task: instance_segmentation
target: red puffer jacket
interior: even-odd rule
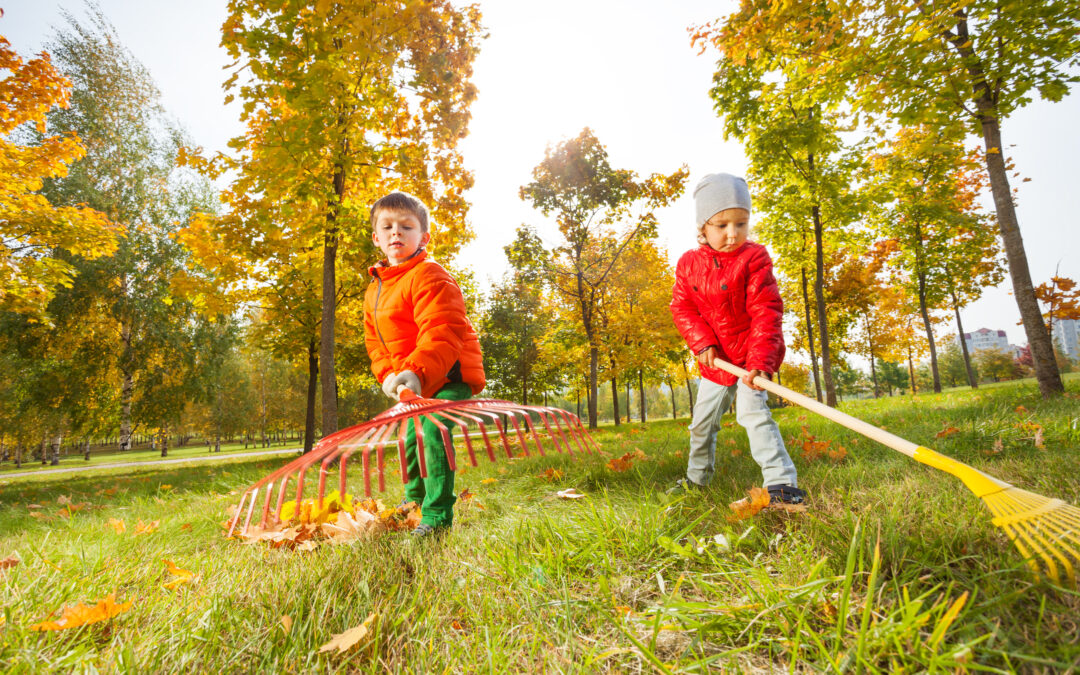
[[[695,355],[711,345],[718,348],[720,358],[749,370],[756,369],[766,373],[776,373],[783,359],[785,348],[782,330],[783,304],[772,270],[772,261],[763,245],[748,242],[732,252],[719,252],[704,244],[683,254],[677,265],[673,297],[670,307],[676,326]],[[737,381],[736,377],[718,369],[700,365],[703,377],[728,387]]]

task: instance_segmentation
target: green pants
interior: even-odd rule
[[[455,486],[455,474],[448,461],[441,431],[431,420],[423,418],[421,423],[427,473],[426,479],[420,475],[414,424],[410,421],[408,425],[406,441],[407,468],[409,479],[405,486],[405,499],[421,505],[422,522],[433,527],[450,526],[453,521],[453,507],[456,500]],[[471,387],[464,383],[448,383],[435,394],[434,398],[445,400],[464,400],[471,397]],[[438,420],[446,426],[451,435],[457,426],[444,417],[435,415]]]

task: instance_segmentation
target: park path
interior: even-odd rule
[[[296,447],[273,450],[265,450],[253,452],[236,452],[203,456],[170,459],[122,462],[75,467],[71,467],[11,473],[0,473],[0,481],[13,478],[104,469],[144,466],[154,466],[192,462],[210,461],[235,458],[253,457],[263,455],[276,455],[290,453],[297,454],[302,448]]]

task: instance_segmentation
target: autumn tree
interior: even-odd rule
[[[830,317],[826,300],[828,248],[841,245],[844,234],[858,231],[853,227],[862,212],[859,173],[863,158],[857,147],[848,146],[843,135],[853,125],[835,88],[799,86],[811,63],[799,55],[766,50],[745,43],[744,34],[753,32],[759,7],[747,2],[739,11],[718,22],[698,28],[691,39],[703,49],[710,46],[721,52],[711,94],[717,112],[723,116],[725,135],[742,139],[750,162],[749,177],[759,209],[774,227],[759,228],[759,238],[774,249],[774,256],[790,268],[778,270],[788,276],[811,276],[826,403],[835,406],[837,399],[832,374],[834,336],[829,333]],[[826,30],[833,20],[828,12],[816,11],[812,23],[819,30]],[[793,41],[814,42],[817,33],[789,36]],[[798,275],[792,275],[793,261],[797,261]],[[807,336],[812,334],[808,315]]]
[[[236,157],[219,156],[208,161],[196,155],[192,160],[213,175],[235,175],[225,198],[229,218],[218,226],[234,230],[235,236],[276,241],[288,227],[292,251],[321,251],[319,370],[322,396],[322,434],[334,433],[338,426],[338,387],[335,366],[335,321],[337,305],[344,292],[337,274],[339,257],[348,262],[346,269],[363,269],[374,256],[366,229],[368,204],[392,188],[412,192],[433,208],[436,223],[434,251],[452,255],[469,236],[463,193],[473,182],[456,148],[466,134],[475,89],[471,82],[472,66],[481,34],[480,13],[474,4],[459,8],[447,0],[308,2],[231,0],[222,30],[222,44],[235,61],[225,89],[242,100],[246,132],[229,143]]]
[[[888,205],[878,223],[878,234],[897,243],[890,262],[906,271],[910,291],[917,300],[929,351],[932,386],[935,393],[941,390],[937,353],[930,314],[951,299],[959,321],[959,296],[977,297],[983,286],[1000,280],[994,239],[985,235],[986,228],[978,206],[981,183],[977,161],[962,145],[956,128],[905,127],[893,134],[887,150],[872,157],[883,199]]]
[[[87,152],[76,134],[65,131],[50,134],[47,113],[69,107],[71,83],[54,65],[49,54],[45,52],[26,62],[15,52],[6,38],[0,36],[0,139],[0,311],[14,311],[41,315],[58,286],[70,285],[75,270],[69,259],[55,254],[60,250],[89,259],[111,254],[116,248],[116,232],[104,213],[84,205],[56,205],[41,193],[45,180],[66,176],[71,163],[83,157]]]
[[[640,180],[632,170],[612,168],[606,149],[587,127],[578,136],[548,148],[544,160],[533,169],[533,182],[521,187],[519,195],[548,217],[554,214],[561,240],[551,251],[546,269],[553,287],[563,300],[575,307],[589,346],[588,390],[590,428],[597,425],[597,381],[601,346],[599,304],[611,280],[611,274],[627,247],[638,237],[654,235],[656,224],[654,210],[670,203],[682,193],[688,172],[685,166],[668,175],[654,174]]]
[[[1006,254],[1014,294],[1032,353],[1041,393],[1047,397],[1064,391],[1048,332],[1041,319],[1015,209],[1002,136],[1002,121],[1038,96],[1049,101],[1060,101],[1080,78],[1075,67],[1080,64],[1080,5],[1074,0],[1049,0],[1035,4],[1021,0],[969,0],[959,4],[942,0],[912,3],[895,0],[863,0],[828,6],[828,26],[820,18],[826,4],[820,0],[798,0],[782,3],[746,2],[755,19],[740,36],[747,50],[781,53],[809,61],[814,67],[803,71],[800,86],[851,90],[856,108],[889,115],[906,125],[922,124],[941,129],[959,121],[983,142],[983,161],[992,190],[998,228]],[[802,39],[809,32],[820,39]]]
[[[1050,281],[1039,285],[1036,289],[1036,295],[1038,299],[1046,309],[1042,314],[1048,330],[1052,332],[1054,323],[1063,320],[1080,320],[1080,286],[1072,279],[1055,274],[1051,277]]]

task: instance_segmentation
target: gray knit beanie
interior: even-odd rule
[[[747,183],[743,178],[723,173],[705,175],[694,189],[693,194],[695,200],[696,216],[696,223],[699,227],[705,224],[712,216],[721,211],[731,208],[740,208],[751,211],[751,197]]]

